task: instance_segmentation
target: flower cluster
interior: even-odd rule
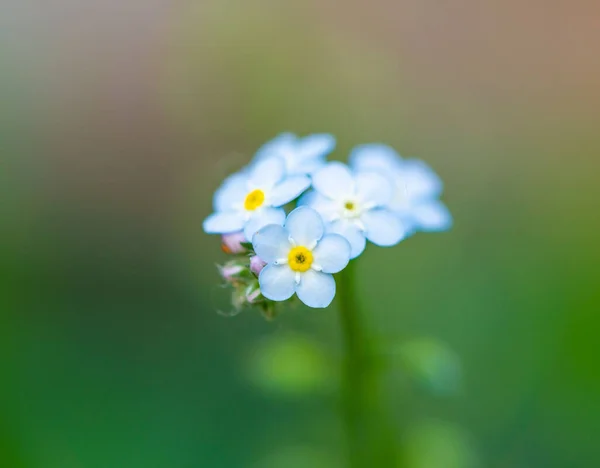
[[[286,132],[261,147],[250,164],[239,172],[228,177],[214,195],[213,205],[214,213],[204,220],[203,227],[208,234],[222,234],[222,249],[232,257],[220,270],[222,278],[234,288],[233,303],[236,308],[246,304],[259,305],[267,316],[273,316],[274,302],[285,301],[295,295],[307,306],[317,308],[327,307],[333,301],[336,286],[333,276],[364,251],[367,241],[379,246],[392,246],[418,231],[439,231],[448,229],[452,223],[452,216],[439,198],[442,191],[441,179],[423,162],[415,159],[403,159],[389,146],[380,144],[360,145],[351,152],[348,165],[337,162],[327,162],[326,157],[335,148],[335,140],[331,135],[317,134],[302,138]],[[284,207],[293,203],[298,206],[287,215]]]

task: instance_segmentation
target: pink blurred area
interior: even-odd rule
[[[470,0],[452,2],[420,1],[397,2],[380,0],[368,3],[355,1],[340,3],[332,0],[282,3],[273,0],[245,1],[133,0],[127,2],[86,0],[20,1],[11,0],[3,7],[4,27],[12,40],[8,48],[38,63],[39,79],[54,91],[78,91],[92,99],[109,98],[123,107],[151,90],[173,49],[197,47],[199,54],[208,49],[206,43],[192,43],[179,33],[182,29],[219,30],[218,24],[243,26],[237,45],[225,35],[213,36],[212,51],[223,47],[258,48],[268,55],[270,47],[317,33],[325,46],[332,48],[330,37],[348,38],[348,46],[357,46],[385,56],[400,69],[402,80],[436,92],[456,91],[472,97],[511,98],[530,96],[534,102],[562,97],[583,98],[599,90],[600,59],[594,46],[600,39],[597,17],[600,13],[600,6],[592,1],[481,2]],[[330,51],[331,55],[352,53],[341,47]],[[311,56],[297,56],[311,66]],[[253,29],[261,29],[260,37],[252,36]],[[244,36],[243,25],[248,26],[249,34]]]
[[[38,138],[65,192],[121,199],[127,194],[125,203],[160,205],[178,179],[191,169],[208,168],[202,177],[220,178],[226,171],[216,163],[234,152],[248,153],[279,131],[330,131],[339,135],[343,150],[363,140],[385,140],[450,167],[442,152],[458,155],[453,164],[458,170],[476,167],[483,180],[512,158],[533,171],[529,158],[560,162],[553,150],[571,145],[570,135],[591,134],[600,118],[599,3],[590,1],[423,1],[340,2],[332,0],[295,2],[263,1],[117,0],[9,0],[2,5],[1,23],[8,47],[7,65],[22,83],[32,106],[32,137]],[[506,156],[485,150],[505,144]],[[510,141],[528,141],[511,148]]]

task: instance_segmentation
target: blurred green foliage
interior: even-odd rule
[[[479,466],[477,459],[468,437],[461,428],[453,425],[432,420],[419,422],[411,427],[405,439],[405,461],[407,468],[425,468],[434,467],[457,468],[471,468]]]
[[[328,362],[326,354],[319,348],[318,344],[302,336],[285,333],[263,339],[250,354],[247,368],[248,378],[259,388],[270,393],[293,396],[304,396],[314,393],[329,393],[336,387],[337,368],[334,362]]]
[[[290,447],[275,447],[272,452],[257,464],[255,468],[278,468],[282,467],[295,468],[340,468],[344,465],[332,453],[325,450],[319,450],[309,447],[302,447],[292,446]]]
[[[455,394],[460,391],[462,370],[459,359],[452,350],[435,339],[429,338],[419,338],[396,344],[392,349],[392,362],[398,366],[401,376],[410,378],[421,389],[432,393],[437,396],[447,396]]]

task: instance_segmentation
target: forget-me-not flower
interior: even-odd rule
[[[312,175],[314,191],[305,194],[300,200],[300,204],[309,206],[320,213],[327,225],[327,232],[340,234],[348,240],[351,246],[351,258],[355,258],[363,252],[367,239],[378,246],[389,246],[397,244],[406,236],[406,230],[399,219],[387,207],[393,195],[393,186],[387,178],[374,171],[352,171],[344,164],[333,161]]]
[[[313,209],[306,207],[299,207],[290,213],[283,226],[274,224],[263,227],[253,236],[253,246],[256,253],[267,265],[260,271],[259,278],[260,289],[263,296],[273,301],[285,301],[296,293],[301,301],[309,307],[318,308],[328,307],[335,295],[336,287],[332,274],[341,271],[349,263],[351,247],[345,238],[336,234],[325,234],[325,225],[320,215]]]
[[[331,134],[315,134],[304,137],[298,137],[291,133],[283,133],[272,140],[263,145],[256,153],[254,160],[259,161],[273,157],[280,157],[285,161],[286,171],[288,175],[296,175],[301,174],[306,175],[310,174],[321,167],[325,164],[325,157],[335,149],[336,140]]]
[[[416,159],[402,159],[395,150],[384,144],[369,144],[356,147],[350,155],[350,164],[357,170],[375,170],[388,177],[394,186],[394,194],[388,206],[392,211],[398,215],[407,228],[413,232],[417,230],[428,231],[439,231],[449,229],[452,223],[452,217],[445,205],[438,199],[442,192],[443,186],[442,182],[435,172],[424,162]]]
[[[273,157],[258,161],[246,169],[227,178],[216,192],[213,201],[214,213],[204,220],[203,227],[207,233],[220,234],[225,234],[243,231],[247,240],[251,242],[253,234],[265,225],[272,224],[281,224],[285,219],[285,212],[282,206],[296,198],[310,186],[310,179],[304,175],[286,176],[285,164],[282,158]]]

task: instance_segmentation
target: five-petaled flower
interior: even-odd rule
[[[388,177],[394,186],[394,193],[388,205],[391,210],[398,215],[407,228],[412,232],[419,230],[424,231],[440,231],[450,229],[452,222],[452,217],[444,204],[438,199],[442,192],[443,186],[442,182],[432,169],[422,161],[415,159],[402,159],[397,152],[387,145],[379,144],[369,144],[356,147],[350,155],[350,164],[357,170],[375,170]]]
[[[328,306],[334,298],[336,288],[333,276],[364,251],[367,240],[379,246],[391,246],[417,231],[436,231],[448,229],[452,223],[452,216],[439,198],[442,191],[442,181],[424,162],[414,159],[402,159],[391,147],[381,144],[358,145],[350,154],[350,167],[338,162],[326,163],[326,156],[335,148],[335,138],[327,134],[316,134],[301,138],[289,133],[283,133],[260,148],[249,166],[226,179],[213,197],[214,213],[204,220],[203,229],[209,233],[222,234],[222,251],[234,257],[218,270],[225,282],[233,288],[232,303],[237,310],[248,304],[260,308],[267,319],[272,319],[278,311],[274,303],[290,299],[295,293],[307,306],[320,308]],[[298,206],[287,218],[283,206],[293,202]],[[312,184],[312,191],[303,194]]]
[[[332,162],[313,174],[313,191],[306,194],[300,199],[300,204],[307,205],[319,212],[327,225],[327,232],[340,234],[348,240],[351,246],[351,258],[355,258],[363,252],[367,239],[376,245],[383,246],[395,245],[405,237],[406,229],[398,218],[387,207],[393,196],[393,186],[386,177],[374,171],[351,171],[344,163]]]
[[[284,160],[287,174],[290,175],[296,175],[301,174],[306,175],[310,174],[325,165],[325,158],[335,147],[336,142],[334,136],[327,134],[315,134],[300,138],[290,133],[283,133],[278,136],[261,147],[257,152],[254,159],[256,161],[260,161],[274,157],[280,157]]]
[[[299,207],[290,213],[283,226],[274,224],[263,227],[253,236],[253,246],[256,253],[267,265],[260,271],[259,284],[263,296],[274,301],[283,301],[289,299],[295,292],[304,304],[314,308],[327,307],[334,299],[336,287],[332,274],[341,271],[349,263],[351,247],[345,238],[336,234],[325,234],[325,225],[320,215],[313,209],[306,207]]]
[[[270,224],[281,224],[285,218],[285,211],[281,207],[296,198],[310,186],[310,179],[304,175],[286,175],[283,158],[273,157],[258,161],[246,169],[227,178],[215,194],[213,202],[215,212],[205,219],[203,227],[207,233],[227,234],[243,231],[247,240],[251,241],[254,233],[264,226]]]

